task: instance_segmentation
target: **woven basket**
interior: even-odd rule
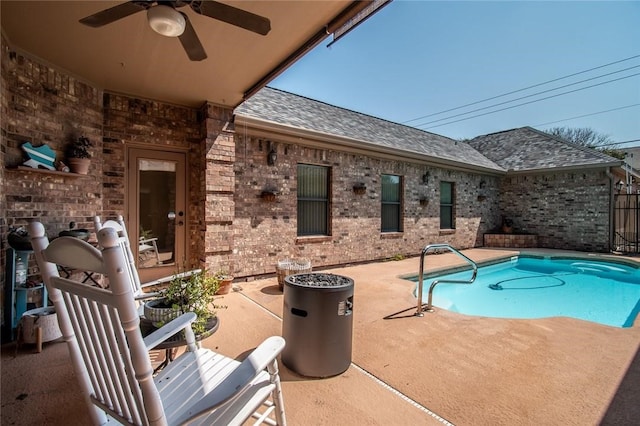
[[[286,276],[294,274],[303,273],[308,273],[312,271],[311,260],[303,258],[299,258],[297,259],[286,259],[278,261],[276,268],[277,275],[278,281],[278,286],[281,291],[284,289],[284,284]]]
[[[42,307],[24,312],[21,318],[22,336],[22,341],[25,343],[37,343],[35,328],[41,328],[42,332],[42,342],[48,342],[60,338],[62,334],[59,327],[56,312],[54,307]]]

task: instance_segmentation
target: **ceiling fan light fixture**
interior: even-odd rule
[[[149,24],[153,30],[159,34],[169,37],[177,37],[183,34],[186,24],[184,16],[172,7],[164,5],[157,5],[147,10],[147,17]]]

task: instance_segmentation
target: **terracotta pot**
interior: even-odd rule
[[[91,160],[86,158],[68,158],[67,161],[70,168],[73,173],[81,174],[85,175],[88,174],[88,170],[90,165]]]
[[[216,291],[216,295],[227,294],[231,291],[232,287],[233,277],[225,277],[220,280],[219,287],[220,288]]]

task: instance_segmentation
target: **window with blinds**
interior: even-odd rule
[[[329,235],[329,185],[330,169],[327,167],[312,165],[299,164],[297,168],[297,236],[325,235]]]
[[[381,232],[402,232],[402,213],[401,208],[402,180],[400,176],[382,174],[381,207]]]
[[[440,229],[455,229],[454,208],[454,182],[440,182]]]

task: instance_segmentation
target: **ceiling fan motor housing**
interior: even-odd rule
[[[148,9],[147,12],[147,17],[150,27],[159,34],[169,37],[177,37],[183,34],[186,24],[185,18],[180,12],[169,6],[159,4]]]

